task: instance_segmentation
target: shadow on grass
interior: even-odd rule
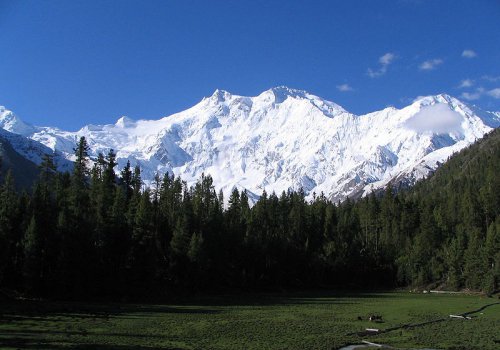
[[[4,332],[0,331],[0,345],[3,338],[4,339],[9,339],[7,337],[11,337],[14,335],[21,337],[26,337],[23,339],[38,339],[42,336],[47,335],[61,335],[69,337],[73,336],[94,337],[92,336],[109,337],[134,338],[143,339],[150,339],[154,338],[159,339],[166,339],[166,336],[147,334],[119,333],[99,332],[93,332],[85,330],[30,330],[25,329],[21,330],[11,330]]]
[[[173,301],[174,305],[141,304],[109,303],[56,302],[31,300],[0,302],[0,322],[22,322],[26,321],[43,322],[47,321],[52,322],[65,321],[69,319],[106,320],[110,318],[129,318],[146,317],[156,314],[191,314],[208,315],[222,312],[220,308],[228,306],[262,306],[285,305],[347,305],[360,303],[362,299],[393,298],[397,296],[393,294],[389,295],[382,293],[357,293],[317,291],[311,292],[265,293],[255,294],[235,294],[208,296],[194,296]]]
[[[31,301],[15,301],[7,303],[0,303],[0,322],[33,321],[39,322],[48,321],[52,322],[60,320],[75,319],[103,320],[124,315],[148,315],[161,313],[170,314],[215,314],[220,312],[220,310],[202,307],[155,305],[141,304],[117,304],[111,303],[105,304],[53,302]]]
[[[101,336],[128,339],[133,343],[140,343],[148,338],[160,341],[169,340],[159,335],[111,332],[95,332],[91,330],[93,322],[99,327],[107,327],[113,324],[107,322],[117,318],[124,319],[144,319],[163,314],[180,314],[211,315],[225,312],[224,307],[241,306],[308,305],[323,305],[327,304],[344,305],[361,303],[363,298],[384,298],[389,296],[376,293],[367,294],[349,293],[334,293],[323,291],[317,292],[301,292],[215,295],[197,297],[193,296],[174,301],[169,305],[112,303],[55,302],[51,301],[24,300],[6,301],[0,302],[0,325],[8,327],[0,330],[0,348],[29,349],[124,349],[155,349],[155,347],[141,346],[129,346],[102,344],[86,344],[86,342]],[[75,325],[80,322],[84,322],[86,330]],[[75,328],[65,328],[68,322]],[[41,330],[38,326],[46,327],[51,329]]]
[[[134,317],[138,316],[164,313],[169,314],[216,314],[222,312],[216,307],[235,306],[253,306],[327,304],[349,305],[359,303],[358,299],[388,298],[388,295],[375,293],[365,294],[353,293],[349,294],[345,293],[311,292],[292,292],[287,294],[281,293],[224,295],[193,297],[172,301],[175,305],[140,304],[110,303],[59,302],[26,300],[22,301],[0,301],[0,321],[24,321],[31,320],[39,322],[48,321],[55,321],[59,318],[64,319],[70,318],[81,319],[107,319],[113,317]],[[389,297],[394,298],[394,294]]]
[[[132,345],[120,345],[98,344],[81,344],[69,343],[66,341],[43,341],[23,338],[17,337],[19,338],[10,338],[7,340],[0,339],[0,348],[27,349],[35,349],[46,350],[51,349],[55,350],[60,349],[85,350],[93,350],[91,349],[100,350],[151,350],[155,349],[172,350],[181,350],[181,348],[155,347],[151,347]]]
[[[178,300],[176,304],[183,305],[192,305],[212,307],[237,306],[261,306],[284,305],[309,305],[322,304],[339,305],[358,304],[360,299],[370,299],[395,298],[398,296],[393,293],[389,295],[385,292],[375,293],[341,292],[315,291],[292,292],[272,293],[246,294],[234,294],[210,296],[192,297],[185,300]]]

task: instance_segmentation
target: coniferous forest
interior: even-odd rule
[[[480,290],[491,293],[499,287],[500,275],[500,130],[495,130],[483,139],[453,157],[428,179],[418,182],[413,188],[396,190],[390,187],[382,193],[372,194],[359,200],[333,204],[325,194],[317,194],[312,201],[307,201],[302,191],[277,194],[264,192],[256,204],[251,207],[246,193],[234,190],[228,200],[216,192],[210,176],[204,176],[192,187],[173,175],[157,176],[150,189],[142,186],[140,169],[128,165],[116,173],[116,154],[112,151],[98,157],[91,167],[86,140],[82,138],[75,150],[76,161],[72,173],[58,173],[51,157],[47,155],[40,166],[39,179],[30,192],[16,193],[13,176],[7,173],[0,190],[0,287],[18,291],[27,295],[63,299],[116,298],[143,298],[172,295],[179,292],[231,289],[294,288],[334,287],[342,288],[413,287]]]

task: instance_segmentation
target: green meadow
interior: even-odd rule
[[[305,293],[234,295],[221,295],[205,297],[188,297],[167,304],[83,303],[70,303],[43,301],[0,301],[0,349],[251,349],[338,349],[347,344],[358,344],[363,340],[388,345],[395,348],[470,349],[498,349],[500,345],[500,306],[498,298],[479,296],[387,292],[381,293],[361,293],[345,294],[322,292]],[[449,318],[449,314],[460,314],[481,308],[485,308],[471,315],[471,320]],[[397,328],[392,331],[374,335],[362,334],[366,328],[376,328],[382,330]],[[372,315],[379,315],[382,319],[378,324],[367,319]],[[438,322],[421,325],[417,324],[435,320]],[[398,328],[404,325],[414,326]]]

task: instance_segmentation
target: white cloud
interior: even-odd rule
[[[375,78],[384,75],[387,71],[388,66],[393,63],[393,61],[398,57],[393,53],[388,52],[380,57],[379,58],[380,68],[376,70],[374,70],[370,68],[368,68],[367,73],[371,78]]]
[[[430,60],[424,61],[424,62],[420,64],[419,69],[421,70],[425,70],[427,71],[435,69],[437,66],[442,64],[444,60],[440,59],[432,59]]]
[[[472,50],[467,49],[462,52],[462,57],[467,58],[473,58],[477,56],[476,52],[475,52]]]
[[[459,86],[457,87],[461,88],[465,88],[472,87],[474,85],[474,81],[470,79],[465,79],[461,81]]]
[[[423,107],[421,110],[408,120],[406,121],[405,126],[410,129],[419,132],[448,133],[460,130],[463,119],[462,115],[450,109],[447,104],[440,103]]]
[[[480,99],[483,95],[486,95],[496,99],[500,99],[500,88],[496,88],[489,90],[484,89],[483,87],[479,87],[473,92],[462,92],[461,97],[470,101],[476,100]]]
[[[340,84],[342,85],[337,85],[336,87],[339,91],[343,92],[347,92],[355,90],[349,85],[347,84]]]
[[[482,93],[477,91],[475,92],[463,92],[460,96],[465,99],[470,101],[477,100],[481,97]]]
[[[386,66],[392,63],[395,58],[396,58],[395,54],[391,53],[387,53],[385,54],[379,58],[379,63],[384,66]]]
[[[500,76],[495,76],[486,75],[482,76],[482,79],[492,82],[495,82],[500,81]]]
[[[368,68],[367,73],[369,77],[374,78],[381,76],[385,74],[387,70],[385,67],[383,67],[380,69],[375,71],[370,68]]]
[[[496,99],[500,99],[500,88],[496,88],[491,90],[490,90],[486,93],[490,96]]]

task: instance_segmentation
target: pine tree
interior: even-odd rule
[[[497,216],[496,220],[489,225],[487,232],[484,249],[486,273],[482,283],[481,289],[488,293],[492,293],[498,289],[500,284],[500,216]]]
[[[44,186],[47,193],[53,182],[55,175],[56,177],[57,170],[56,166],[54,162],[54,156],[51,154],[44,154],[42,157],[42,161],[39,166],[40,172],[40,181]]]
[[[122,170],[120,174],[121,174],[121,179],[123,186],[124,187],[127,201],[128,202],[132,196],[133,190],[133,174],[131,168],[130,162],[128,159],[127,162],[125,166]]]
[[[132,245],[129,257],[129,262],[131,270],[132,286],[139,292],[143,293],[153,286],[156,280],[158,269],[158,254],[154,240],[153,223],[153,216],[154,216],[152,204],[150,200],[150,193],[147,188],[140,196],[139,202],[136,210],[132,233],[131,243]]]
[[[15,272],[15,267],[19,258],[16,255],[16,246],[21,242],[21,236],[19,236],[18,224],[17,220],[19,211],[17,196],[15,191],[14,182],[11,171],[9,170],[0,189],[0,285],[4,285],[4,283],[10,283],[9,279]]]
[[[170,244],[170,275],[176,284],[186,284],[186,274],[188,270],[188,254],[190,242],[193,233],[194,219],[194,214],[192,201],[189,193],[186,189],[184,193],[182,216],[177,221]]]
[[[133,193],[137,195],[141,190],[142,186],[141,171],[139,166],[137,164],[134,168],[134,172],[133,172],[131,180],[131,184],[133,191]]]
[[[488,270],[488,261],[485,253],[484,244],[484,240],[482,239],[480,231],[476,229],[470,233],[467,248],[464,255],[464,274],[466,287],[475,290],[480,289],[482,286],[484,277]]]
[[[447,283],[449,287],[455,290],[460,289],[463,285],[463,278],[462,273],[464,262],[465,238],[461,235],[456,235],[445,248],[445,258],[447,274]]]
[[[61,231],[66,237],[63,238],[64,242],[63,248],[68,250],[62,253],[67,259],[69,274],[67,282],[71,289],[69,292],[74,297],[88,293],[96,286],[91,283],[93,274],[95,270],[96,253],[93,247],[90,202],[88,188],[88,177],[89,173],[88,166],[88,153],[89,149],[85,137],[81,137],[79,142],[75,150],[76,159],[71,180],[69,211]]]
[[[33,215],[27,228],[25,233],[23,242],[24,254],[24,279],[26,288],[31,295],[39,295],[41,292],[43,277],[43,256],[42,238],[36,222],[35,216]]]
[[[88,163],[89,162],[88,155],[89,147],[87,144],[85,137],[82,136],[75,150],[74,148],[76,159],[71,180],[72,184],[71,193],[71,202],[72,208],[76,221],[78,221],[84,217],[89,208],[87,188],[88,184],[87,178],[89,174]]]
[[[76,157],[73,173],[75,180],[81,181],[79,182],[84,184],[87,174],[88,176],[88,159],[89,153],[88,155],[90,149],[84,136],[82,136],[79,141],[76,148],[74,148],[74,152]]]
[[[109,186],[115,185],[116,177],[114,168],[117,166],[116,155],[116,154],[113,149],[110,149],[105,159],[105,165],[103,177],[105,183]]]

